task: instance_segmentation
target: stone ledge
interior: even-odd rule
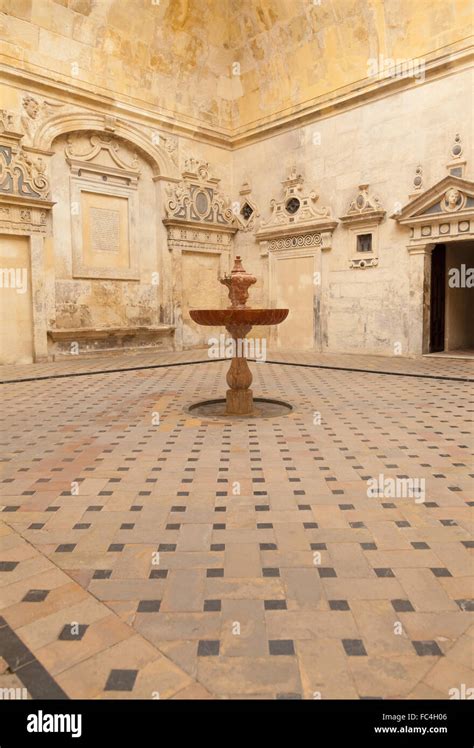
[[[117,327],[103,328],[82,328],[52,329],[48,330],[48,352],[50,360],[56,360],[73,355],[80,358],[86,356],[106,355],[150,349],[165,350],[174,350],[173,334],[176,326],[163,324],[156,326]],[[72,351],[71,347],[73,343],[77,344],[77,350]]]
[[[47,332],[48,336],[53,342],[83,340],[93,340],[106,339],[110,337],[117,338],[132,336],[143,336],[164,335],[172,333],[175,329],[175,325],[164,325],[152,326],[120,327],[100,328],[79,328],[57,329],[49,329]]]

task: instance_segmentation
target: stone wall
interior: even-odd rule
[[[324,338],[321,342],[322,350],[389,354],[408,352],[409,321],[409,255],[407,251],[409,231],[390,217],[407,202],[414,189],[413,179],[418,165],[422,165],[424,190],[447,175],[446,168],[454,136],[458,131],[464,144],[464,153],[472,179],[474,159],[471,136],[472,116],[466,104],[472,97],[472,75],[470,70],[399,93],[240,149],[234,152],[234,183],[237,190],[242,181],[251,177],[252,195],[265,221],[270,215],[270,200],[281,195],[281,183],[293,166],[305,176],[305,185],[314,189],[320,197],[317,204],[329,206],[335,220],[345,214],[361,183],[368,183],[370,193],[378,197],[386,213],[378,228],[378,265],[373,267],[351,268],[351,259],[356,256],[354,235],[341,222],[333,232],[331,249],[327,252],[328,292],[327,306],[319,311],[326,318]],[[261,248],[252,235],[238,233],[235,247],[245,258],[245,266],[259,276],[260,288],[264,286]],[[294,337],[298,341],[298,318],[290,316],[284,326],[295,326]]]
[[[69,351],[77,336],[82,352],[139,345],[201,347],[214,331],[196,327],[188,315],[195,305],[226,305],[226,297],[216,277],[229,269],[232,255],[238,251],[258,280],[249,297],[254,307],[287,303],[293,310],[280,330],[257,330],[275,346],[388,354],[421,353],[429,311],[423,308],[429,277],[429,244],[417,260],[408,250],[410,225],[392,219],[409,201],[443,179],[456,133],[462,144],[462,176],[472,175],[472,81],[463,49],[468,2],[400,2],[290,2],[199,3],[193,0],[132,1],[118,0],[3,0],[1,55],[6,67],[0,87],[4,122],[0,136],[21,143],[24,163],[45,167],[51,186],[20,230],[7,221],[2,228],[13,238],[4,244],[13,268],[28,251],[23,237],[28,237],[32,279],[27,294],[33,314],[18,299],[3,312],[33,328],[17,350],[10,335],[8,360],[35,360]],[[180,218],[167,208],[170,195],[183,195],[200,168],[204,165],[204,181],[225,213],[232,207],[234,219]],[[276,204],[284,203],[289,174],[299,196],[305,196],[309,211],[293,244],[269,238]],[[422,77],[367,79],[368,54],[427,57]],[[372,253],[357,252],[356,239],[363,226],[372,236]],[[369,207],[362,224],[350,206],[362,196]],[[291,237],[291,217],[283,210],[285,224],[279,236]]]
[[[83,91],[145,108],[166,118],[178,116],[192,125],[229,127],[232,116],[232,106],[225,80],[229,79],[231,62],[226,2],[204,3],[193,0],[96,0],[1,0],[0,7],[5,14],[1,16],[2,54],[6,62],[25,73],[48,74],[68,86],[77,94]],[[218,95],[219,85],[223,94]]]

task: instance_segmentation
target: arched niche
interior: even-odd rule
[[[166,289],[163,280],[168,274],[162,263],[166,244],[166,230],[162,224],[163,208],[157,178],[162,179],[161,168],[170,168],[165,158],[160,154],[161,165],[156,159],[156,154],[126,136],[124,128],[100,129],[93,124],[101,122],[93,117],[81,120],[79,128],[71,129],[78,121],[62,117],[60,125],[36,134],[37,149],[48,144],[53,201],[52,232],[46,266],[48,293],[48,347],[50,356],[61,357],[76,351],[88,355],[92,352],[149,346],[170,348],[173,344]]]
[[[143,131],[134,125],[114,117],[105,115],[90,113],[79,114],[70,112],[57,114],[38,124],[32,140],[32,146],[42,151],[50,151],[53,143],[59,136],[69,133],[87,131],[101,133],[105,136],[111,136],[131,143],[140,154],[149,161],[152,166],[155,177],[159,176],[163,178],[176,179],[180,176],[175,162],[176,140],[170,136],[162,135],[150,128],[148,132]]]

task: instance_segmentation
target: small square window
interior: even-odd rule
[[[372,252],[372,234],[370,233],[368,234],[362,234],[357,236],[357,252]]]

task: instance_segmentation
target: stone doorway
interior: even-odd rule
[[[474,356],[474,327],[472,323],[474,304],[474,274],[472,257],[474,257],[474,241],[457,241],[444,244],[437,244],[433,249],[431,263],[430,328],[430,353],[450,355]]]

